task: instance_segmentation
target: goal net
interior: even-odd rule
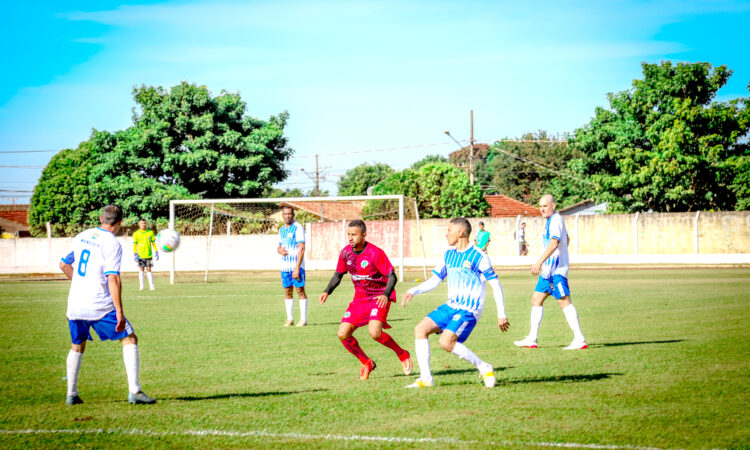
[[[398,195],[381,196],[277,198],[177,200],[170,201],[170,228],[177,230],[181,236],[180,248],[171,255],[170,282],[174,283],[178,273],[200,273],[207,283],[211,274],[234,271],[257,270],[281,270],[281,257],[277,252],[280,227],[284,225],[281,208],[289,205],[295,212],[295,220],[305,228],[305,264],[307,270],[334,270],[340,250],[347,244],[346,230],[349,220],[360,219],[366,222],[367,240],[383,249],[398,269],[399,279],[403,279],[404,261],[407,256],[424,259],[423,245],[420,252],[421,233],[416,203],[413,199]]]

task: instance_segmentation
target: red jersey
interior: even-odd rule
[[[340,253],[336,270],[339,273],[349,272],[355,288],[354,301],[371,301],[375,296],[383,295],[388,281],[388,275],[395,270],[384,251],[371,243],[366,242],[364,249],[357,254],[351,246],[346,246]],[[396,293],[394,288],[389,301],[396,301]]]

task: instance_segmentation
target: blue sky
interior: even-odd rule
[[[3,67],[0,76],[0,165],[45,165],[54,152],[4,153],[9,151],[52,150],[75,147],[90,136],[92,128],[115,131],[132,125],[132,88],[143,84],[170,87],[184,81],[208,86],[215,95],[224,90],[241,93],[251,115],[264,119],[286,110],[291,114],[286,133],[296,153],[289,166],[293,173],[283,186],[311,189],[311,181],[299,169],[313,170],[315,153],[326,170],[325,189],[334,190],[336,179],[348,169],[362,162],[385,162],[400,170],[428,154],[447,154],[458,147],[442,133],[448,129],[459,140],[469,139],[469,111],[473,109],[475,139],[487,142],[541,129],[554,133],[571,132],[589,121],[596,106],[607,106],[606,93],[628,89],[641,74],[640,62],[699,61],[728,65],[735,73],[718,98],[724,100],[748,95],[750,52],[745,27],[750,21],[750,2],[730,1],[387,1],[383,2],[293,1],[136,1],[128,3],[107,1],[11,2],[0,19]],[[0,196],[20,195],[15,202],[27,202],[27,196],[7,192],[33,190],[42,169],[0,168]]]

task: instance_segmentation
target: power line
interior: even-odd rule
[[[57,150],[18,150],[4,151],[0,151],[0,154],[19,153],[45,153],[56,152],[60,151],[59,149]]]

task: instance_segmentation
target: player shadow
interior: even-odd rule
[[[279,391],[257,392],[235,393],[218,394],[205,396],[185,396],[172,398],[169,400],[188,401],[193,401],[212,400],[234,398],[255,398],[275,396],[281,396],[299,394],[328,391],[328,389],[310,389],[312,390],[290,391]]]
[[[433,375],[442,375],[463,374],[468,373],[477,374],[478,372],[476,368],[454,369],[444,369],[433,371]],[[514,368],[512,365],[507,367],[494,367],[494,371],[497,372],[503,371]]]
[[[632,345],[655,344],[664,344],[677,343],[685,341],[684,339],[674,339],[670,340],[664,340],[644,341],[622,342],[603,343],[599,343],[589,344],[589,347],[605,347],[628,346]]]
[[[341,324],[340,320],[339,322],[317,323],[308,323],[307,326],[326,326],[339,325]],[[390,324],[392,322],[405,321],[408,319],[404,318],[390,319],[390,318],[386,321]],[[367,328],[367,326],[362,326],[364,327],[359,327],[362,328]]]
[[[596,381],[604,379],[608,379],[614,376],[619,376],[624,375],[621,373],[596,373],[592,374],[562,375],[555,376],[533,377],[514,379],[506,379],[508,380],[498,379],[498,385],[508,385],[534,383],[563,382],[571,383],[578,382],[585,382]]]

